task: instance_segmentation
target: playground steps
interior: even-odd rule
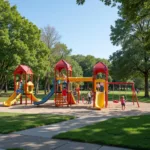
[[[55,105],[58,106],[62,106],[67,105],[68,107],[68,102],[66,101],[65,103],[63,100],[62,93],[57,93],[56,96],[55,101]]]

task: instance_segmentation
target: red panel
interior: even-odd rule
[[[33,74],[32,70],[31,69],[31,68],[25,65],[20,65],[15,69],[14,74],[23,74],[21,73],[29,74]]]
[[[93,72],[95,76],[97,74],[100,73],[108,74],[108,69],[106,65],[101,62],[98,62],[93,68]]]
[[[60,70],[65,69],[71,71],[72,71],[72,69],[71,65],[64,60],[60,60],[55,66],[55,70],[62,71]]]

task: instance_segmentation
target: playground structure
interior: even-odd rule
[[[23,65],[20,65],[15,69],[14,74],[14,91],[12,95],[4,102],[4,106],[12,106],[10,105],[16,104],[16,102],[20,100],[20,104],[24,103],[23,102],[23,94],[25,97],[25,104],[29,103],[28,102],[28,97],[31,101],[31,105],[33,101],[38,101],[38,100],[34,95],[33,93],[34,85],[32,82],[33,78],[33,73],[31,69],[27,66]],[[17,82],[16,81],[17,75],[19,75],[19,80],[21,81]],[[26,81],[30,80],[29,81],[29,82]]]
[[[92,77],[72,77],[72,66],[64,60],[61,60],[55,65],[54,70],[55,74],[54,79],[54,84],[50,91],[42,100],[38,100],[34,95],[33,93],[34,85],[32,82],[33,78],[33,73],[31,69],[27,66],[23,65],[20,65],[15,69],[14,74],[14,93],[4,102],[4,106],[10,106],[14,104],[16,104],[16,102],[20,100],[20,104],[22,104],[22,97],[24,94],[25,98],[25,103],[26,105],[28,101],[27,99],[28,97],[31,101],[31,105],[34,101],[34,105],[38,105],[43,104],[49,100],[53,95],[54,93],[54,99],[55,105],[56,107],[65,106],[63,105],[69,106],[77,103],[80,99],[80,87],[78,83],[78,85],[75,90],[76,90],[78,99],[76,100],[73,94],[71,83],[75,82],[79,83],[80,82],[92,82],[92,89],[88,89],[93,93],[92,97],[93,103],[93,108],[101,109],[108,106],[108,85],[113,84],[117,84],[119,85],[124,84],[128,85],[128,84],[132,85],[132,100],[134,105],[134,101],[136,101],[139,108],[138,98],[137,100],[137,98],[134,87],[134,83],[130,82],[108,82],[108,69],[106,65],[101,62],[96,63],[93,68],[93,73]],[[63,100],[62,91],[63,87],[66,87],[67,91],[67,100],[65,101]],[[101,84],[100,83],[102,84],[103,90],[97,90],[97,84]],[[20,83],[16,82],[16,75],[20,75],[20,81],[23,80]],[[99,73],[103,74],[104,78],[102,79],[97,77]],[[115,101],[119,103],[119,100]]]
[[[108,69],[105,64],[104,64],[101,62],[97,63],[93,68],[93,76],[91,77],[72,77],[72,66],[64,60],[60,60],[55,66],[55,82],[54,86],[55,100],[55,106],[71,105],[76,103],[76,101],[74,97],[71,88],[71,84],[69,83],[76,82],[92,82],[93,84],[93,90],[92,88],[93,94],[93,107],[100,109],[104,107],[107,107],[108,103]],[[57,83],[65,84],[60,86],[63,87],[65,86],[68,92],[67,93],[67,100],[68,101],[64,102],[62,96],[62,91],[60,91],[58,90],[60,85]],[[96,84],[100,82],[101,84],[102,82],[104,86],[104,90],[102,92],[98,91],[96,91]],[[105,79],[97,79],[97,75],[98,73],[102,73],[105,74]],[[65,75],[64,76],[64,71],[67,74]],[[79,95],[78,93],[78,97],[80,97]]]
[[[14,91],[12,95],[4,102],[4,106],[6,106],[8,107],[15,104],[20,100],[20,104],[23,104],[23,95],[25,98],[25,103],[27,106],[28,102],[28,97],[31,101],[30,103],[34,102],[35,105],[39,105],[44,103],[48,101],[50,97],[54,94],[54,88],[52,87],[51,91],[41,100],[40,101],[35,97],[33,93],[34,87],[34,85],[32,81],[33,79],[33,73],[30,67],[29,67],[25,65],[20,65],[15,69],[14,74]],[[20,82],[16,82],[16,76],[19,75]]]
[[[106,65],[101,62],[99,62],[93,66],[93,76],[91,77],[72,77],[72,66],[64,60],[60,60],[55,66],[55,82],[54,86],[55,100],[55,106],[59,106],[76,104],[76,102],[79,102],[80,93],[78,93],[78,100],[75,100],[74,95],[73,97],[71,83],[74,82],[92,82],[93,88],[92,86],[93,98],[93,107],[96,108],[100,109],[108,106],[108,86],[111,84],[116,84],[121,85],[123,84],[132,86],[132,100],[134,105],[135,100],[137,103],[138,108],[139,106],[138,99],[135,91],[134,84],[133,82],[108,82],[108,69]],[[66,88],[67,88],[68,93],[67,94],[67,101],[65,102],[63,101],[62,96],[62,91],[63,83]],[[100,91],[96,89],[97,82],[98,83],[102,83],[103,85],[103,91]],[[98,74],[101,73],[104,75],[104,79],[98,79]],[[120,98],[116,101],[119,102]],[[66,72],[66,75],[64,75],[64,72]],[[78,88],[78,92],[79,90],[79,86]],[[61,86],[61,88],[58,87]],[[60,89],[62,90],[57,90]],[[61,82],[62,84],[60,84]]]

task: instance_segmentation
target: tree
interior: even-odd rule
[[[61,59],[65,58],[71,54],[72,50],[70,49],[68,49],[67,45],[59,42],[55,44],[53,49],[52,50],[52,55],[56,58],[56,62],[60,60]]]
[[[43,43],[40,39],[40,30],[32,23],[20,15],[16,9],[16,5],[11,7],[8,1],[1,0],[0,3],[0,46],[1,44],[0,51],[0,90],[2,90],[4,85],[8,80],[19,63],[20,64],[25,64],[29,66],[34,70],[40,63],[47,66],[47,60],[45,55],[49,55],[47,49]],[[41,59],[39,63],[38,57],[42,57],[42,56],[44,52],[45,59],[42,60]],[[41,66],[38,73],[44,71],[43,66],[39,65]]]
[[[54,44],[58,43],[61,37],[58,33],[55,28],[50,26],[49,24],[48,26],[47,26],[42,29],[41,30],[41,40],[47,45],[49,49],[51,49],[56,45]]]
[[[53,56],[53,61],[51,61],[50,65],[52,69],[50,73],[50,76],[53,77],[54,77],[54,67],[57,62],[62,59],[66,59],[65,60],[71,55],[71,51],[73,50],[69,49],[68,49],[67,45],[59,42],[60,43],[56,43],[54,46],[54,48],[52,48],[51,53],[52,58]]]
[[[54,57],[52,57],[53,53],[52,55],[52,50],[59,41],[61,36],[58,33],[55,28],[50,26],[51,25],[47,25],[47,26],[41,29],[41,40],[46,44],[49,49],[50,53],[49,58],[49,63],[50,63],[49,67],[52,68],[49,72],[46,73],[45,78],[45,86],[44,84],[45,94],[46,94],[48,88],[48,92],[50,89],[50,81],[52,80],[51,76],[55,74],[53,74],[53,69],[55,62],[56,62]]]
[[[69,56],[69,57],[66,58],[67,62],[71,64],[73,72],[72,71],[72,76],[77,77],[82,77],[83,75],[82,67],[80,66],[78,62],[73,59]]]
[[[113,54],[110,58],[112,64],[111,71],[116,78],[121,79],[126,79],[130,78],[130,77],[138,74],[143,76],[145,80],[145,97],[149,97],[148,86],[148,81],[150,70],[150,52],[149,54],[150,47],[148,35],[149,30],[150,26],[150,21],[147,17],[147,19],[144,19],[138,23],[134,24],[127,23],[122,19],[118,19],[116,22],[115,27],[111,26],[111,37],[112,43],[115,45],[119,45],[119,43],[122,47],[122,49],[114,53]]]
[[[107,59],[95,58],[94,56],[90,55],[85,56],[81,55],[72,55],[72,57],[71,55],[72,59],[76,60],[82,68],[83,72],[83,74],[85,77],[92,76],[92,70],[94,66],[97,62],[102,62],[107,66],[109,67],[110,64]]]

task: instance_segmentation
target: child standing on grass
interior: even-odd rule
[[[121,101],[122,110],[125,110],[125,100],[124,96],[121,96],[120,103]]]

